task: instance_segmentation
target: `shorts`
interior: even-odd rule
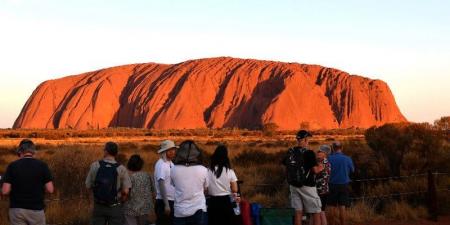
[[[328,199],[328,203],[329,205],[338,206],[347,206],[347,208],[350,204],[349,189],[348,184],[329,184],[329,189],[330,191]]]
[[[298,211],[302,210],[306,213],[317,213],[321,212],[321,208],[322,206],[320,198],[318,195],[316,187],[311,187],[307,186],[297,187],[291,185],[290,188],[290,192],[291,204],[292,208],[293,208]]]
[[[29,224],[38,225],[45,225],[46,223],[44,210],[33,210],[18,208],[10,208],[9,211],[10,224],[13,225]]]
[[[327,193],[325,194],[319,195],[321,202],[322,205],[321,210],[324,211],[325,211],[327,205],[329,193]]]

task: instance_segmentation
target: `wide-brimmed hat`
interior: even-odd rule
[[[170,140],[164,140],[162,143],[161,141],[160,148],[157,152],[158,154],[166,151],[173,148],[178,148],[180,147],[176,146],[174,142]]]
[[[201,165],[202,161],[202,153],[200,148],[191,140],[186,140],[188,141],[183,141],[180,145],[179,149],[174,159],[173,158],[173,163],[176,165],[183,165],[187,166],[196,165]]]

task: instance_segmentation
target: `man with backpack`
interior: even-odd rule
[[[297,146],[289,149],[287,154],[282,163],[286,166],[287,180],[290,186],[290,193],[291,205],[295,210],[295,218],[294,216],[295,225],[301,225],[302,223],[303,212],[312,214],[313,222],[314,225],[320,225],[321,201],[316,188],[315,175],[316,174],[323,170],[323,166],[317,163],[315,153],[307,148],[309,139],[313,135],[305,130],[301,130],[296,134]]]
[[[38,225],[45,225],[45,214],[44,210],[45,206],[44,201],[45,192],[49,193],[53,193],[54,189],[53,182],[53,178],[47,164],[39,160],[34,158],[36,151],[34,143],[30,139],[25,139],[20,142],[19,147],[16,152],[20,159],[17,160],[8,165],[6,172],[2,180],[2,195],[10,195],[9,216],[10,224],[15,225],[29,224]]]
[[[94,206],[92,218],[92,225],[122,225],[124,222],[124,214],[122,208],[122,204],[125,200],[131,187],[131,181],[126,168],[122,165],[116,162],[115,158],[118,153],[118,145],[113,142],[106,142],[104,149],[104,158],[91,164],[89,172],[86,179],[86,188],[93,190],[94,200]]]

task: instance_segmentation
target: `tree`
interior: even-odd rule
[[[435,130],[428,124],[417,124],[400,123],[396,124],[386,124],[380,127],[373,127],[367,130],[365,134],[365,138],[368,145],[375,153],[379,160],[386,160],[390,174],[394,176],[400,176],[402,168],[411,171],[423,172],[430,169],[437,169],[439,165],[443,165],[443,161],[447,156],[443,149],[445,139],[439,132]],[[405,161],[405,158],[410,159]]]
[[[380,127],[373,127],[368,129],[365,134],[365,138],[370,148],[375,151],[376,155],[378,159],[385,159],[388,165],[389,172],[395,176],[400,176],[400,170],[405,154],[410,148],[410,144],[412,141],[411,135],[405,135],[404,131],[408,125],[405,123],[400,124],[387,124]]]
[[[309,130],[310,128],[310,123],[306,121],[302,122],[300,124],[300,129]]]
[[[444,116],[446,117],[442,117],[439,119],[434,121],[434,124],[435,128],[439,129],[440,130],[446,131],[450,130],[450,116]]]

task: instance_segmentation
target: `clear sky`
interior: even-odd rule
[[[357,74],[386,81],[389,85],[403,114],[411,121],[432,121],[450,113],[450,0],[356,0],[350,1],[338,0],[214,0],[207,1],[189,0],[134,1],[130,0],[78,1],[60,0],[0,0],[0,127],[11,127],[22,107],[36,86],[45,80],[123,64],[146,62],[175,63],[189,59],[224,56],[316,64],[340,69],[353,74]]]

